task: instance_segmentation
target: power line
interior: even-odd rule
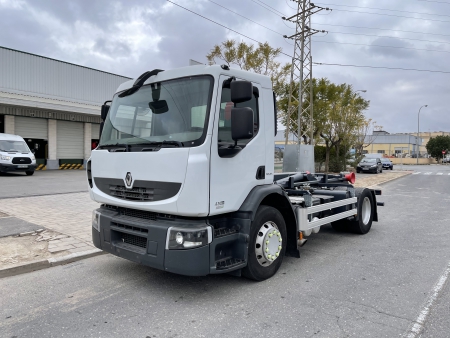
[[[439,1],[425,0],[419,0],[417,1],[430,2],[439,3],[446,4],[450,4],[450,2]]]
[[[415,41],[428,42],[446,44],[450,44],[450,42],[438,41],[420,39],[406,38],[391,36],[386,36],[374,35],[357,33],[337,32],[329,31],[329,33],[339,34],[350,35],[366,36],[377,37],[382,37],[398,39]],[[279,35],[283,36],[283,34],[272,29],[255,21],[236,12],[215,2],[211,0],[207,0],[210,2],[226,10],[247,20],[255,24],[273,32]],[[293,44],[288,43],[285,39],[285,42],[291,45]]]
[[[238,13],[233,11],[233,10],[227,8],[211,0],[207,0],[210,2],[230,12],[243,18],[256,24],[257,25],[267,29],[273,32],[282,36],[284,35],[270,28],[259,23],[244,16]]]
[[[355,45],[365,46],[376,47],[388,48],[403,49],[413,50],[424,51],[435,52],[450,53],[450,51],[435,50],[427,49],[414,48],[410,47],[392,46],[380,45],[368,44],[350,43],[342,42],[324,41],[316,40],[313,42],[324,43],[338,44]]]
[[[315,25],[332,26],[337,27],[356,28],[361,29],[380,30],[390,31],[397,32],[411,33],[418,34],[430,35],[441,36],[450,36],[450,35],[446,34],[431,33],[427,33],[414,31],[396,30],[392,29],[380,28],[371,27],[351,26],[345,25],[327,24],[319,23],[315,23]]]
[[[165,0],[185,10],[202,18],[209,21],[214,23],[237,34],[242,36],[252,41],[262,44],[261,42],[248,36],[243,34],[224,25],[217,22],[202,15],[184,7],[170,0]],[[281,51],[280,52],[280,53],[291,58],[292,58],[292,56]]]
[[[391,9],[377,8],[370,7],[354,6],[349,5],[331,4],[321,3],[317,3],[317,4],[329,6],[337,6],[341,7],[358,8],[363,9],[380,10],[387,11],[400,12],[414,14],[426,15],[437,16],[450,17],[450,15],[441,14],[427,13],[416,12],[400,10]]]
[[[259,2],[272,9],[280,14],[280,15],[285,16],[285,14],[284,14],[273,7],[269,5],[263,1],[261,0],[256,0]]]
[[[424,72],[437,73],[450,74],[450,71],[444,71],[432,70],[420,69],[408,68],[392,67],[372,66],[362,65],[344,64],[328,63],[314,62],[312,63],[316,65],[335,66],[347,67],[366,68],[381,69],[396,70],[411,71]]]
[[[433,70],[419,69],[405,68],[389,67],[373,66],[359,65],[337,64],[325,63],[313,62],[313,64],[320,65],[338,66],[347,67],[367,68],[380,69],[396,70],[411,71],[423,72],[438,73],[450,74],[450,71],[443,71]],[[202,18],[218,25],[250,40],[258,43],[262,43],[261,42],[234,30],[226,26],[208,18],[199,14],[180,5],[170,0],[166,0],[166,1]],[[291,58],[293,56],[283,52],[280,53]]]
[[[266,7],[262,4],[254,0],[249,0],[251,1],[265,9],[271,12],[277,16],[280,17],[280,14],[277,13],[269,8]]]
[[[428,40],[420,39],[406,38],[393,36],[377,35],[369,34],[355,33],[343,32],[327,31],[330,33],[339,34],[350,35],[367,36],[372,37],[389,38],[405,40],[418,41],[424,42],[428,42],[444,44],[450,44],[450,42],[440,41]]]
[[[419,20],[428,21],[441,22],[446,23],[450,23],[450,21],[446,20],[440,20],[432,19],[420,18],[405,16],[391,14],[379,13],[367,12],[361,11],[357,11],[338,9],[333,9],[336,11],[346,12],[355,13],[367,14],[383,16],[389,16],[393,17],[406,18]]]

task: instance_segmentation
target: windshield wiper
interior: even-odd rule
[[[101,145],[97,148],[102,149],[108,149],[121,148],[125,148],[127,152],[129,151],[128,148],[129,145],[127,144],[123,144],[115,143],[117,144],[107,145]]]
[[[171,140],[167,141],[165,140],[161,142],[148,142],[133,144],[134,145],[139,146],[143,145],[158,146],[162,147],[165,145],[173,145],[179,147],[184,147],[184,145],[182,142],[178,141],[173,141]]]

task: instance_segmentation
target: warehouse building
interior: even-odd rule
[[[50,169],[81,168],[90,155],[91,151],[99,142],[100,106],[106,101],[111,99],[118,86],[130,78],[40,56],[6,48],[0,46],[0,133],[6,133],[20,135],[25,139],[30,149],[34,149],[39,169]]]

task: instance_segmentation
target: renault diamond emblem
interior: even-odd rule
[[[132,176],[130,172],[129,171],[126,175],[125,180],[125,184],[126,182],[127,187],[131,187],[132,181]]]

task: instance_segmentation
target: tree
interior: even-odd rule
[[[287,77],[290,73],[291,65],[287,64],[283,65],[275,60],[282,52],[281,48],[273,49],[267,42],[263,43],[259,43],[257,47],[253,45],[242,42],[237,42],[234,40],[226,40],[219,45],[215,45],[208,55],[206,55],[207,59],[211,64],[215,64],[217,59],[224,62],[229,66],[235,65],[243,70],[250,71],[271,77],[274,91],[278,97],[281,93],[285,85]]]
[[[376,126],[376,122],[369,118],[364,121],[361,125],[358,131],[353,145],[355,150],[355,162],[359,162],[363,155],[363,150],[371,145],[375,140],[377,135],[373,135],[373,130],[380,130],[384,127],[377,125]],[[372,131],[372,135],[368,134]]]
[[[445,156],[442,153],[443,150],[450,151],[450,136],[437,136],[435,137],[431,137],[428,142],[426,146],[427,152],[438,161]]]
[[[337,169],[342,171],[342,166],[346,162],[340,160],[340,150],[343,145],[352,145],[356,140],[357,132],[366,121],[363,111],[367,109],[370,103],[353,91],[352,86],[344,83],[339,85],[329,84],[329,101],[326,110],[326,118],[324,123],[320,132],[320,136],[324,141],[326,149],[326,154],[325,169],[328,173],[330,160],[330,151],[332,147],[335,148]]]
[[[329,80],[325,78],[317,79],[312,79],[313,93],[313,112],[314,124],[313,137],[316,141],[320,136],[320,132],[326,119],[328,104],[331,98],[332,92],[330,89],[331,84]],[[288,120],[288,111],[290,87],[290,83],[285,83],[282,89],[278,103],[279,110],[282,114],[282,123],[287,126]],[[298,111],[296,110],[290,113],[290,132],[297,136],[298,132]],[[306,144],[312,144],[309,135],[305,135],[303,141]],[[306,121],[301,126],[303,136],[308,127]],[[306,108],[309,104],[310,98],[306,97],[302,105]],[[297,93],[298,91],[299,84],[295,82],[293,91]],[[305,81],[305,86],[309,86],[309,80]]]

